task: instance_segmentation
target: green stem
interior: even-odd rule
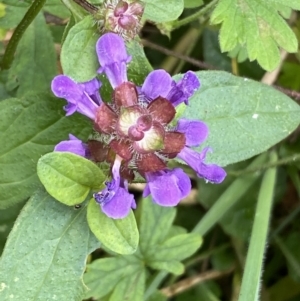
[[[46,1],[47,0],[35,0],[29,8],[25,15],[21,21],[16,28],[6,48],[1,64],[1,68],[4,69],[9,69],[13,61],[15,52],[19,42],[28,26],[30,25],[39,12],[40,12]]]
[[[267,242],[267,236],[271,215],[271,211],[273,200],[274,189],[276,184],[276,168],[270,168],[264,174],[259,192],[258,199],[250,241],[241,287],[238,301],[259,301],[259,295],[262,271],[263,267],[263,260]],[[275,152],[271,152],[270,157],[271,162],[277,162],[277,155]]]
[[[205,14],[213,7],[216,5],[219,0],[213,0],[203,8],[197,12],[183,19],[175,21],[172,25],[174,25],[173,26],[172,30],[188,24],[198,19]]]
[[[273,162],[261,165],[260,167],[249,169],[237,171],[232,171],[228,172],[228,175],[235,176],[237,177],[243,175],[251,173],[254,173],[258,171],[262,171],[268,169],[272,167],[276,167],[280,165],[286,165],[290,163],[293,163],[299,160],[300,160],[300,154],[294,154],[294,155],[278,160],[275,162]]]

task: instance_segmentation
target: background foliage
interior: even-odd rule
[[[91,127],[90,121],[78,114],[66,118],[63,109],[65,102],[54,97],[50,90],[50,82],[55,75],[63,72],[78,81],[91,80],[95,75],[98,68],[94,46],[100,34],[91,15],[72,0],[2,0],[0,4],[0,140],[0,248],[2,255],[0,262],[0,300],[134,300],[158,301],[162,300],[255,301],[295,301],[300,299],[299,204],[300,193],[299,160],[300,142],[299,138],[300,64],[300,5],[298,0],[146,0],[140,39],[127,42],[127,49],[134,59],[128,66],[129,79],[140,85],[151,69],[164,68],[178,80],[186,70],[195,70],[201,82],[201,87],[190,100],[190,106],[179,111],[178,115],[192,119],[201,119],[209,125],[210,133],[206,144],[213,149],[207,160],[226,167],[228,176],[221,185],[213,185],[200,180],[181,162],[172,163],[183,167],[190,175],[193,185],[192,193],[175,208],[166,208],[155,205],[150,198],[141,199],[141,186],[134,185],[130,187],[138,202],[138,209],[123,220],[110,220],[91,199],[93,191],[101,189],[107,174],[90,161],[70,154],[52,153],[54,146],[67,138],[70,132],[83,140],[87,140]],[[101,90],[102,98],[109,101],[111,90],[105,77],[99,76],[103,84]],[[89,1],[96,5],[101,5],[101,0]]]

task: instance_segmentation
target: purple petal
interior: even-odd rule
[[[161,70],[155,70],[148,74],[148,75],[145,80],[141,89],[142,93],[145,95],[148,100],[153,100],[160,96],[165,98],[168,94],[172,87],[173,82],[174,82],[170,75],[164,70],[160,69]]]
[[[90,119],[94,119],[96,110],[99,105],[94,102],[89,96],[85,90],[86,84],[89,89],[91,84],[89,82],[85,83],[76,83],[70,78],[64,75],[58,75],[53,79],[51,87],[53,92],[57,97],[64,98],[68,101],[68,104],[63,108],[67,111],[66,115],[68,116],[72,114],[76,111],[90,118]]]
[[[66,99],[69,103],[76,104],[81,98],[84,90],[83,89],[80,85],[76,84],[72,79],[64,75],[57,75],[52,81],[51,88],[55,96]]]
[[[83,157],[87,157],[86,156],[87,145],[83,143],[80,139],[76,138],[75,136],[70,134],[69,137],[70,140],[63,141],[59,143],[55,146],[54,151],[65,152],[70,152],[78,155]]]
[[[170,92],[167,97],[172,103],[175,106],[179,105],[180,103],[184,102],[187,104],[190,97],[198,90],[200,86],[200,82],[195,73],[191,71],[188,71],[178,83],[174,86]]]
[[[101,96],[100,98],[99,90],[102,85],[102,83],[96,78],[93,79],[87,82],[79,84],[83,87],[83,89],[94,101],[96,103],[99,105],[102,103]]]
[[[208,164],[204,163],[204,161],[206,157],[207,152],[212,150],[208,148],[203,149],[201,153],[199,153],[187,147],[185,147],[178,155],[178,157],[187,163],[193,169],[194,169],[197,174],[198,177],[203,178],[210,182],[215,183],[221,183],[224,179],[226,177],[226,173],[224,169],[219,166],[215,164]]]
[[[96,50],[98,57],[99,62],[101,67],[98,72],[105,72],[113,88],[116,87],[122,83],[127,81],[126,64],[132,59],[127,53],[125,45],[123,39],[116,34],[112,33],[107,33],[100,37],[96,45]]]
[[[189,178],[181,169],[177,168],[173,170],[166,170],[158,172],[146,173],[146,177],[148,182],[144,192],[144,197],[150,191],[154,202],[162,206],[176,206],[182,199],[188,195],[191,189],[191,183]]]
[[[178,131],[185,134],[186,140],[186,145],[189,146],[198,146],[203,142],[205,141],[208,135],[208,128],[207,126],[204,122],[196,120],[180,119],[179,119],[177,124],[176,131]]]
[[[133,204],[135,203],[134,198],[134,196],[128,192],[125,188],[119,187],[119,188],[112,199],[108,202],[102,205],[102,211],[109,217],[115,219],[121,219],[126,217],[129,213]]]

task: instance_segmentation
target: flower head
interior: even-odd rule
[[[193,168],[198,176],[214,183],[220,183],[226,175],[225,171],[217,165],[205,163],[206,154],[211,149],[207,148],[199,153],[190,148],[201,144],[208,137],[208,128],[203,121],[180,119],[174,127],[174,119],[176,112],[176,106],[182,103],[188,104],[188,100],[201,85],[195,73],[189,71],[176,83],[165,70],[155,70],[148,75],[140,88],[132,82],[128,82],[126,64],[132,59],[127,53],[123,39],[115,34],[109,33],[102,36],[97,42],[96,49],[100,66],[99,73],[105,73],[113,89],[111,102],[101,102],[100,95],[96,102],[94,87],[91,83],[77,84],[62,76],[67,84],[61,84],[60,78],[54,80],[52,87],[57,95],[64,96],[72,105],[76,105],[77,110],[93,119],[95,133],[87,144],[89,158],[97,163],[105,162],[111,166],[111,180],[106,182],[103,190],[94,194],[95,201],[100,204],[104,213],[113,218],[123,218],[128,214],[131,208],[135,208],[134,198],[128,191],[128,181],[133,181],[137,176],[142,177],[147,181],[144,197],[151,193],[154,202],[163,206],[176,206],[180,200],[188,195],[191,189],[190,179],[179,167],[172,170],[167,167],[168,161],[176,157],[184,161]],[[56,147],[72,150],[65,141]],[[80,153],[74,146],[72,141],[73,152]],[[57,90],[65,92],[57,94]],[[124,7],[120,6],[120,12]]]
[[[108,0],[104,0],[102,7],[99,11],[95,17],[102,23],[102,30],[107,31],[114,32],[126,39],[133,39],[137,35],[141,28],[141,18],[143,14],[144,10],[144,5],[139,1]]]

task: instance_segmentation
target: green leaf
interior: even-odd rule
[[[141,212],[138,218],[138,222],[140,234],[140,241],[139,246],[142,253],[146,254],[150,246],[154,246],[158,245],[163,242],[169,233],[176,214],[176,209],[171,207],[163,207],[156,204],[149,198],[142,199],[142,201],[139,205]]]
[[[143,18],[154,22],[161,23],[162,23],[175,20],[180,16],[183,11],[184,7],[184,3],[183,0],[146,0],[144,1],[146,4],[144,13]]]
[[[56,201],[43,191],[39,191],[29,201],[18,218],[8,240],[0,262],[0,281],[1,285],[0,300],[8,300],[12,299],[18,301],[30,300],[41,301],[52,299],[82,301],[85,289],[82,279],[88,254],[97,248],[99,244],[89,229],[86,220],[86,206],[78,210],[63,205]]]
[[[127,69],[128,79],[133,82],[137,85],[142,85],[147,75],[153,70],[144,52],[143,48],[138,40],[133,40],[128,42],[127,41],[126,45],[128,53],[132,56],[132,60],[128,65]]]
[[[61,56],[61,62],[63,70],[65,75],[69,76],[77,82],[83,82],[88,81],[96,77],[99,66],[95,48],[99,35],[97,32],[97,28],[91,16],[88,16],[71,28],[66,38],[62,47]]]
[[[100,299],[114,290],[116,290],[114,293],[115,296],[113,300],[124,300],[126,295],[127,300],[134,300],[139,301],[143,299],[145,280],[145,271],[142,263],[136,256],[119,256],[119,257],[99,259],[94,261],[87,266],[87,271],[84,277],[84,281],[89,290],[84,298],[95,298]],[[118,299],[117,295],[121,295]]]
[[[187,8],[193,8],[201,6],[204,4],[203,1],[204,0],[184,0],[184,7]]]
[[[202,71],[196,73],[201,82],[201,87],[190,100],[190,104],[185,111],[182,117],[202,120],[209,126],[209,136],[207,140],[201,147],[210,146],[214,152],[207,155],[207,161],[215,163],[223,166],[244,160],[264,151],[286,137],[299,125],[300,119],[300,107],[287,96],[271,87],[265,85],[245,78],[240,78],[225,72],[217,71]]]
[[[172,273],[176,274],[180,274],[184,272],[184,267],[179,261],[189,257],[199,248],[202,243],[201,237],[197,234],[193,233],[194,234],[181,234],[173,237],[167,240],[163,243],[156,246],[151,246],[147,252],[146,256],[148,265],[153,268],[158,269],[166,270]]]
[[[139,233],[137,227],[135,218],[132,211],[130,211],[129,215],[122,219],[113,219],[106,216],[102,211],[100,205],[96,203],[94,199],[91,199],[88,206],[88,210],[87,217],[89,225],[92,231],[95,235],[101,242],[104,246],[108,248],[114,252],[121,254],[131,254],[135,252],[137,248],[139,240]]]
[[[50,91],[50,85],[53,78],[57,72],[56,65],[56,55],[53,40],[49,29],[41,12],[30,25],[25,32],[17,48],[15,58],[9,72],[7,86],[8,90],[13,90],[18,87],[17,96],[22,96],[33,90],[37,92]]]
[[[265,69],[269,71],[275,69],[278,65],[280,61],[280,53],[278,47],[282,48],[289,52],[297,52],[298,44],[296,37],[292,30],[278,13],[278,8],[276,4],[283,4],[295,9],[300,9],[299,1],[295,0],[272,0],[268,1],[260,0],[220,0],[211,17],[211,22],[214,24],[222,23],[220,34],[220,43],[222,51],[232,51],[237,45],[246,46],[250,61],[257,59],[257,62]]]
[[[12,228],[14,223],[20,212],[20,211],[24,205],[23,201],[22,203],[16,205],[6,209],[2,210],[0,210],[0,256],[1,254],[3,249],[8,235]]]
[[[105,179],[105,176],[99,167],[91,161],[75,154],[64,152],[52,152],[41,157],[38,162],[37,169],[37,173],[40,180],[50,195],[62,203],[70,206],[82,203],[85,200],[91,189],[99,190]]]
[[[264,175],[259,193],[258,200],[250,242],[241,287],[238,301],[255,301],[259,300],[259,295],[264,256],[267,240],[268,229],[271,216],[271,208],[273,199],[273,195],[276,179],[276,168],[270,168]],[[270,163],[276,162],[277,158],[276,153],[271,153]]]
[[[59,100],[46,94],[34,94],[22,99],[8,99],[0,102],[0,137],[1,141],[0,148],[0,185],[1,193],[0,208],[5,208],[29,197],[40,185],[36,172],[36,165],[39,158],[46,153],[53,151],[54,146],[59,142],[63,140],[67,140],[68,134],[71,133],[81,138],[87,137],[90,130],[90,124],[88,119],[78,114],[66,118],[63,109],[64,101]]]

